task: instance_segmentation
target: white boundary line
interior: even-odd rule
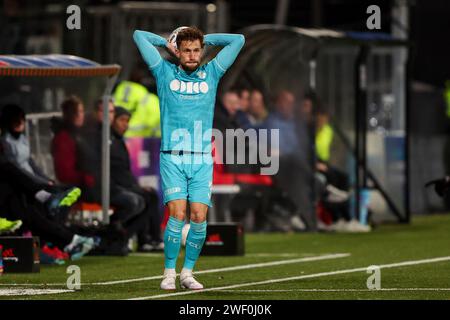
[[[318,253],[305,254],[299,253],[253,253],[251,254],[246,254],[245,257],[280,257],[284,258],[303,257],[312,256]],[[137,253],[130,253],[129,256],[132,257],[153,258],[159,258],[164,257],[164,253],[141,253],[135,252]]]
[[[391,288],[369,289],[316,289],[312,288],[312,289],[272,289],[262,290],[264,289],[258,290],[238,290],[240,289],[235,290],[229,289],[231,290],[218,290],[224,292],[240,292],[244,293],[246,292],[250,293],[265,292],[269,293],[272,292],[365,292],[388,291],[450,291],[450,288]]]
[[[333,254],[326,254],[317,256],[305,257],[301,258],[284,260],[253,264],[241,265],[230,267],[221,268],[204,270],[200,271],[196,271],[195,274],[202,274],[222,272],[241,270],[282,265],[306,262],[317,261],[332,259],[342,258],[350,256],[350,253],[337,253]],[[162,274],[157,276],[154,276],[139,278],[121,280],[113,281],[90,283],[83,283],[80,285],[111,285],[127,283],[162,279],[163,278]],[[35,283],[19,284],[13,283],[9,284],[5,283],[4,284],[0,284],[0,286],[65,286],[65,283],[43,284]]]
[[[62,289],[0,289],[0,297],[7,296],[12,296],[37,295],[54,294],[58,294],[65,293],[74,292],[74,290]]]
[[[143,300],[163,298],[186,295],[206,292],[211,291],[217,291],[238,288],[252,286],[269,284],[311,278],[315,278],[325,276],[349,273],[365,271],[367,270],[367,267],[361,267],[359,268],[348,269],[305,275],[297,276],[267,280],[263,281],[244,283],[226,286],[196,290],[186,291],[167,294],[162,294],[143,297],[133,298],[127,300]],[[382,265],[378,265],[379,268],[390,268],[407,266],[439,262],[448,261],[450,260],[450,256],[441,257],[428,259],[419,260],[407,261],[396,263]]]
[[[290,253],[255,253],[251,254],[246,254],[246,257],[259,257],[257,258],[264,257],[280,257],[287,258],[292,257],[290,258],[297,257],[303,257],[314,256],[314,254],[308,254]]]
[[[204,270],[200,271],[196,271],[195,274],[202,274],[222,272],[249,269],[282,265],[298,263],[324,260],[342,258],[350,256],[350,253],[339,253],[335,254],[331,254],[309,257],[294,259],[275,261],[253,264],[241,265],[237,266],[214,269]],[[113,281],[106,282],[92,283],[92,285],[109,285],[118,284],[151,280],[163,279],[163,275],[158,275],[160,276],[155,276],[133,279]]]
[[[58,286],[65,286],[68,284],[64,283],[52,283],[48,284],[40,283],[26,283],[22,284],[14,283],[0,283],[0,286],[5,287],[5,286],[12,287],[20,287],[37,286],[41,287]]]

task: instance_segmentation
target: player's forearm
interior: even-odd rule
[[[160,36],[153,33],[139,30],[136,30],[133,35],[133,38],[142,56],[150,68],[156,66],[160,61],[162,59],[158,51],[155,46],[165,47],[167,43],[167,40]]]
[[[209,34],[205,35],[204,40],[204,44],[209,45],[226,46],[231,44],[238,45],[242,46],[244,44],[245,40],[244,36],[240,34],[215,33],[211,34]]]
[[[204,41],[206,45],[215,45],[224,46],[224,48],[220,51],[216,57],[216,60],[222,69],[226,70],[232,65],[244,44],[245,40],[244,36],[240,34],[219,34],[209,34],[204,37]]]

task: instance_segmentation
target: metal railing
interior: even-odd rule
[[[133,41],[132,35],[135,29],[148,30],[166,37],[177,27],[184,25],[196,25],[206,33],[219,32],[227,32],[228,21],[227,6],[226,2],[220,0],[209,4],[195,3],[147,2],[122,2],[115,6],[92,6],[87,8],[87,19],[89,27],[93,31],[88,40],[96,48],[95,52],[86,52],[93,60],[105,63],[118,63],[123,67],[120,80],[126,77],[140,59],[137,49]],[[87,46],[86,50],[92,47]]]

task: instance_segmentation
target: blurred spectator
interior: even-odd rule
[[[146,203],[141,213],[148,219],[144,222],[144,226],[138,233],[138,251],[144,252],[146,251],[163,250],[163,244],[160,227],[161,219],[158,207],[158,197],[154,190],[145,190],[139,186],[131,171],[130,160],[129,154],[123,137],[127,130],[131,115],[127,110],[121,107],[115,107],[115,117],[112,124],[111,147],[111,181],[115,190],[120,190],[121,193],[128,194],[130,198],[134,198],[134,203]]]
[[[349,192],[350,188],[349,181],[347,174],[330,164],[332,154],[331,149],[334,138],[334,130],[330,122],[330,116],[323,106],[320,100],[314,92],[308,92],[303,99],[301,110],[304,119],[307,123],[309,128],[315,130],[315,168],[325,185],[325,192],[320,194],[321,205],[332,214],[333,224],[330,229],[335,231],[358,232],[366,232],[370,230],[370,227],[361,224],[355,220],[351,220],[350,213],[350,209]],[[326,226],[320,225],[321,229],[327,230]]]
[[[29,199],[39,202],[44,208],[48,216],[57,220],[64,220],[59,218],[68,212],[68,208],[76,201],[79,196],[79,192],[72,188],[64,191],[59,192],[47,184],[43,184],[39,183],[28,174],[19,168],[13,163],[0,160],[0,180],[8,185],[13,186],[15,190],[20,190],[20,193],[24,195]],[[6,203],[8,199],[4,190],[0,187],[0,203]],[[0,159],[2,155],[2,151],[0,149]]]
[[[250,91],[246,88],[242,88],[236,89],[232,88],[227,92],[233,92],[237,93],[239,101],[233,116],[235,120],[239,127],[245,130],[251,127],[250,116],[249,112],[250,100]]]
[[[246,140],[244,148],[242,146],[238,146],[237,139],[233,136],[235,140],[233,152],[226,152],[227,150],[226,146],[229,141],[227,143],[227,129],[231,129],[230,133],[234,134],[236,129],[244,129],[236,116],[240,113],[240,101],[237,89],[230,89],[222,94],[215,111],[213,127],[221,132],[223,137],[223,150],[215,149],[222,154],[225,167],[227,172],[241,173],[246,172],[252,172],[252,169],[250,165],[237,164],[237,153],[242,150],[247,153],[248,149],[248,141]]]
[[[315,141],[316,153],[319,163],[325,163],[329,162],[330,158],[330,151],[334,136],[334,131],[330,124],[329,119],[329,115],[327,111],[319,107],[316,111],[316,134]]]
[[[8,161],[16,165],[25,172],[31,176],[39,183],[53,185],[54,183],[36,164],[31,157],[31,152],[28,139],[25,134],[25,112],[19,106],[10,104],[3,107],[0,120],[0,126],[2,132],[0,142],[2,144],[4,156]]]
[[[243,87],[238,90],[238,91],[240,102],[240,110],[244,112],[247,112],[250,105],[250,90],[247,88]]]
[[[331,155],[331,147],[334,136],[334,132],[329,122],[329,115],[319,104],[316,109],[316,133],[315,142],[317,162],[316,163],[316,169],[319,173],[323,174],[328,184],[329,184],[341,190],[348,192],[349,190],[349,185],[348,176],[343,172],[334,167],[329,164]],[[333,221],[335,223],[342,219],[346,221],[350,221],[349,209],[350,211],[349,201],[338,203],[330,202],[322,198],[324,207],[332,213]]]
[[[80,98],[76,96],[70,96],[61,104],[62,114],[62,120],[57,118],[52,118],[52,129],[54,133],[54,137],[52,141],[51,150],[53,158],[56,177],[61,182],[67,184],[83,186],[85,185],[89,186],[93,186],[93,178],[81,170],[80,149],[81,151],[83,141],[81,138],[81,129],[84,124],[85,115],[84,110],[84,105]]]
[[[275,104],[275,111],[269,114],[265,122],[265,127],[270,130],[273,129],[279,129],[279,140],[278,144],[272,142],[272,151],[279,155],[279,171],[275,177],[278,184],[288,195],[291,200],[295,203],[297,210],[290,218],[290,222],[295,229],[302,230],[305,228],[304,222],[305,220],[310,228],[315,228],[314,224],[313,209],[312,191],[313,171],[309,163],[307,150],[301,148],[300,139],[306,138],[297,135],[297,122],[295,118],[295,97],[293,93],[287,90],[283,90],[278,93]]]
[[[65,203],[69,206],[75,203],[80,195],[80,190],[76,187],[67,187],[56,185],[54,181],[47,177],[43,171],[36,165],[31,156],[31,152],[28,140],[25,134],[25,113],[18,105],[7,105],[2,108],[0,119],[1,135],[0,142],[2,150],[2,162],[8,162],[14,165],[32,180],[36,184],[45,186],[46,189],[54,193],[58,193],[65,194]],[[50,214],[57,215],[54,211],[50,210]],[[65,213],[67,215],[68,209]],[[58,216],[57,218],[62,218]]]
[[[128,80],[121,81],[116,88],[114,94],[114,103],[123,107],[129,111],[131,115],[131,118],[129,124],[129,128],[125,135],[127,137],[161,137],[159,100],[158,96],[148,91],[146,87],[142,84],[145,74],[143,68],[135,67],[132,71]]]
[[[238,146],[238,142],[235,138],[235,147],[232,152],[226,154],[227,149],[226,147],[227,143],[226,130],[232,130],[231,133],[235,133],[236,129],[248,129],[252,126],[248,119],[248,97],[246,98],[245,88],[240,90],[241,95],[238,94],[238,90],[232,88],[222,94],[216,108],[214,120],[214,128],[220,130],[223,136],[223,146],[222,150],[215,149],[219,154],[223,155],[225,174],[238,174],[259,173],[259,166],[246,163],[244,164],[236,164],[238,148],[242,150],[242,146]],[[252,227],[260,228],[266,220],[261,216],[265,214],[265,205],[261,203],[261,198],[264,198],[263,194],[267,192],[267,187],[252,184],[254,185],[242,186],[242,191],[237,195],[233,199],[229,205],[233,216],[236,219],[246,218],[249,210],[255,212],[259,217]],[[245,141],[244,152],[249,153],[248,141]],[[220,146],[216,145],[217,149]],[[220,198],[215,201],[220,201]]]
[[[146,203],[142,197],[138,197],[133,193],[117,185],[111,179],[110,192],[110,204],[114,209],[114,213],[111,217],[110,223],[111,231],[122,236],[110,239],[106,242],[102,243],[102,247],[98,249],[97,254],[116,255],[127,255],[129,251],[128,248],[128,240],[136,234],[144,231],[150,218],[145,211]],[[84,163],[83,167],[94,179],[93,187],[87,187],[88,201],[101,203],[101,171],[102,139],[103,113],[103,102],[100,98],[94,105],[94,112],[91,117],[87,119],[83,132],[84,146],[81,157]],[[115,108],[111,99],[108,105],[109,119],[112,126],[115,115]],[[111,147],[111,160],[115,160],[115,150]],[[112,133],[110,144],[116,138]]]
[[[124,80],[119,83],[116,88],[113,95],[115,104],[123,106],[132,114],[137,110],[139,105],[144,98],[148,93],[148,91],[146,87],[142,85],[142,81],[145,75],[145,70],[136,66],[131,72],[128,80]]]
[[[81,129],[81,140],[78,158],[78,168],[88,176],[83,185],[83,199],[88,202],[101,202],[101,188],[102,144],[103,103],[103,99],[98,99],[94,104],[93,112],[87,117],[84,125]],[[111,99],[108,104],[109,122],[112,123],[114,116],[114,106]]]
[[[238,93],[236,89],[230,89],[222,94],[218,105],[216,109],[214,118],[215,128],[219,129],[221,132],[225,132],[226,129],[235,129],[240,127],[236,121],[235,116],[237,112],[240,108],[240,101]]]
[[[250,92],[250,101],[248,111],[250,118],[249,117],[252,127],[261,127],[266,120],[268,116],[268,112],[266,104],[264,100],[264,96],[260,90],[255,89]]]
[[[36,183],[20,170],[14,170],[15,166],[7,163],[4,163],[0,165],[0,211],[1,217],[11,220],[19,220],[24,223],[19,230],[26,231],[30,231],[36,236],[41,237],[41,243],[51,242],[69,254],[73,260],[80,258],[93,249],[97,244],[99,240],[91,237],[86,237],[76,234],[59,222],[53,219],[49,218],[47,202],[42,204],[36,197],[37,193],[29,192],[30,185]],[[53,195],[49,199],[62,200]],[[29,185],[23,185],[24,181]]]
[[[61,247],[74,259],[79,258],[91,250],[98,241],[93,238],[84,237],[74,233],[68,229],[56,218],[68,209],[79,198],[79,189],[72,188],[58,192],[58,188],[44,179],[37,179],[34,174],[23,167],[19,167],[11,149],[15,150],[8,141],[0,143],[0,213],[2,218],[7,218],[11,220],[19,220],[23,222],[22,231],[28,230],[41,237],[41,241],[51,241]],[[2,134],[12,133],[12,137],[18,136],[16,132],[21,132],[24,115],[23,110],[16,106],[5,106],[2,110],[1,120],[2,126]],[[11,119],[15,120],[11,126]]]

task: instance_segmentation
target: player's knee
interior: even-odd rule
[[[192,210],[190,216],[190,220],[196,223],[201,223],[205,221],[206,221],[206,213],[200,210]]]
[[[185,210],[178,208],[169,208],[169,215],[172,217],[176,218],[178,220],[184,221],[186,216],[186,210]]]
[[[179,220],[184,220],[186,216],[186,209],[185,205],[179,204],[174,202],[170,202],[168,203],[169,215]]]

